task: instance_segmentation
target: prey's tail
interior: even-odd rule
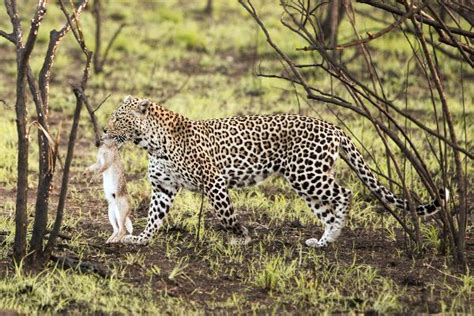
[[[384,202],[403,210],[408,210],[408,205],[407,200],[401,199],[396,196],[388,189],[382,185],[376,178],[364,160],[363,157],[354,144],[351,139],[341,132],[341,140],[340,147],[342,156],[345,160],[357,174],[360,179],[370,190],[372,192]],[[429,216],[435,214],[441,209],[442,203],[446,203],[449,198],[449,192],[446,188],[440,191],[440,195],[441,201],[437,199],[432,200],[430,203],[417,206],[416,209],[417,214],[421,216]]]
[[[125,219],[125,226],[128,233],[128,234],[132,234],[133,232],[133,226],[131,220],[129,216],[128,215]]]

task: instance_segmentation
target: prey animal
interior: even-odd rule
[[[133,226],[130,218],[131,212],[128,202],[125,174],[116,143],[111,140],[104,139],[98,150],[96,163],[88,167],[85,172],[89,173],[102,174],[103,180],[103,185],[104,193],[108,203],[108,214],[109,220],[113,228],[113,233],[105,243],[115,243],[120,241],[127,231],[130,235],[133,231]]]

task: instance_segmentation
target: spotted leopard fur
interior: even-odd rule
[[[179,189],[184,188],[195,191],[204,191],[224,227],[243,237],[248,235],[247,229],[239,223],[229,198],[229,188],[252,185],[275,173],[282,175],[296,192],[305,200],[313,212],[324,223],[325,231],[320,239],[311,238],[306,241],[307,246],[320,247],[336,240],[346,222],[352,192],[336,183],[332,171],[336,159],[341,154],[366,186],[385,203],[406,210],[408,202],[397,197],[378,181],[351,140],[336,126],[314,118],[298,115],[243,116],[209,120],[190,120],[146,99],[133,98],[128,96],[112,114],[103,137],[115,139],[119,144],[130,140],[147,150],[149,157],[149,177],[152,187],[152,193],[146,228],[139,236],[124,236],[123,242],[143,244],[149,241],[161,225]],[[430,203],[416,207],[418,215],[425,216],[434,214],[441,208],[441,202],[435,199]],[[447,201],[448,195],[447,191],[441,198]]]

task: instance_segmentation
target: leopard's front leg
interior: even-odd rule
[[[153,191],[150,203],[147,222],[145,230],[139,236],[128,235],[123,237],[121,241],[124,243],[139,244],[147,244],[153,237],[160,227],[166,214],[167,214],[177,192],[177,188],[163,184],[153,184],[152,181]]]
[[[235,237],[231,239],[231,244],[247,244],[250,240],[247,229],[238,222],[237,216],[234,212],[229,196],[228,190],[224,179],[217,177],[211,178],[206,187],[208,199],[215,210],[217,216],[226,230],[228,230],[234,233]]]
[[[124,243],[141,244],[147,244],[153,237],[160,227],[165,217],[168,212],[179,189],[177,185],[170,181],[170,177],[166,172],[164,168],[161,168],[159,161],[152,157],[150,157],[149,168],[149,177],[152,187],[152,194],[149,209],[147,223],[145,230],[139,236],[128,235],[123,237],[121,241]]]

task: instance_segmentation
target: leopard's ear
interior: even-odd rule
[[[150,106],[151,102],[150,100],[146,99],[142,100],[138,103],[137,109],[139,113],[140,114],[144,115],[147,114],[149,106]]]
[[[122,103],[127,104],[125,103],[130,103],[132,101],[132,97],[133,96],[129,95],[127,96],[123,99]]]

